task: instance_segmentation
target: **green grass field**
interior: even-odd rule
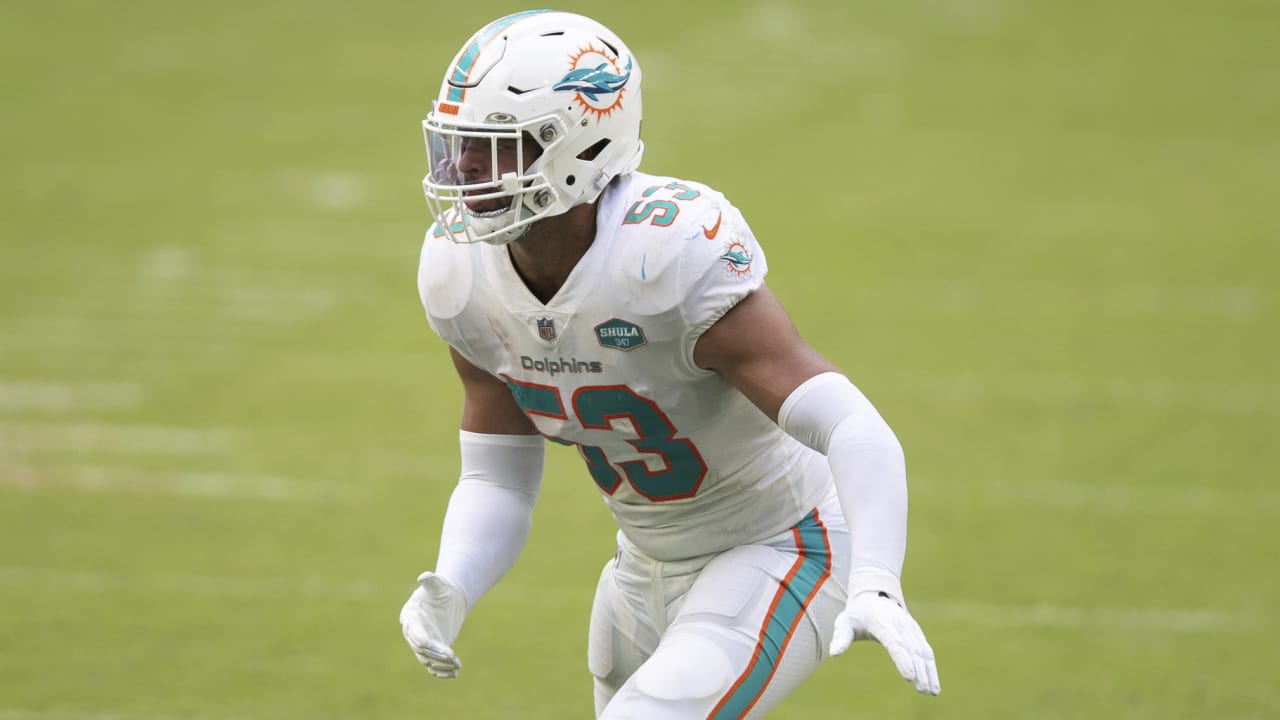
[[[906,589],[939,657],[943,696],[917,697],[873,644],[827,664],[773,718],[1261,720],[1280,717],[1280,310],[1280,5],[1262,0],[1104,2],[1100,0],[655,3],[568,4],[613,26],[635,50],[645,71],[647,171],[699,179],[723,190],[743,209],[770,255],[771,283],[808,339],[849,373],[894,425],[907,450],[913,496]],[[584,627],[598,568],[613,551],[611,522],[575,453],[552,449],[532,541],[516,569],[477,608],[457,646],[466,668],[458,682],[433,681],[401,640],[396,614],[419,572],[434,563],[439,523],[456,474],[457,389],[445,348],[428,329],[415,293],[416,261],[428,217],[418,184],[426,166],[418,124],[461,41],[488,20],[526,6],[395,2],[47,2],[8,2],[0,24],[0,720],[194,720],[590,718]]]

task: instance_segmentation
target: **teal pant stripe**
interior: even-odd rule
[[[818,518],[816,509],[795,526],[799,534],[800,565],[783,583],[775,600],[775,607],[766,621],[764,632],[750,665],[711,717],[714,720],[725,720],[742,717],[764,693],[792,633],[802,620],[807,604],[829,573],[830,561],[825,529]]]
[[[467,48],[461,56],[450,77],[450,83],[461,84],[467,82],[470,71],[482,49],[496,35],[504,29],[522,18],[539,13],[548,12],[548,10],[528,10],[504,17],[494,21],[477,33],[475,40]],[[448,100],[461,103],[465,89],[458,87],[450,87]]]

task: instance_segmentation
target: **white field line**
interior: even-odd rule
[[[158,336],[167,339],[181,339],[199,344],[213,343],[231,340],[244,333],[241,328],[218,325],[218,319],[206,311],[201,321],[194,314],[179,317],[167,310],[149,313],[112,313],[87,311],[83,313],[62,315],[43,313],[8,318],[3,329],[3,339],[6,345],[19,347],[25,342],[38,341],[87,344],[108,344],[102,336],[134,342]]]
[[[1275,299],[1267,290],[1247,285],[1225,286],[1125,286],[1108,287],[1084,286],[1049,287],[1030,292],[1005,291],[972,285],[952,285],[914,288],[866,286],[849,290],[855,305],[873,304],[893,313],[954,316],[1021,317],[1072,316],[1157,317],[1163,325],[1175,326],[1185,318],[1210,318],[1242,323],[1252,321],[1275,309]]]
[[[24,708],[8,708],[0,707],[0,720],[251,720],[281,720],[280,716],[274,714],[263,716],[189,714],[175,715],[167,715],[107,710],[72,708],[55,708],[43,710],[36,710]]]
[[[92,337],[103,334],[107,329],[132,328],[135,332],[187,336],[197,339],[214,331],[215,337],[244,333],[249,329],[224,325],[229,321],[251,321],[265,323],[277,323],[309,318],[329,313],[343,302],[343,295],[331,288],[305,288],[283,289],[237,285],[205,288],[185,288],[156,287],[136,290],[116,304],[106,307],[67,308],[60,312],[44,309],[38,313],[2,318],[7,331],[27,336],[71,336]]]
[[[923,620],[973,626],[1020,627],[1054,629],[1102,628],[1119,631],[1228,634],[1245,633],[1275,626],[1276,618],[1248,612],[1217,609],[1176,609],[1077,607],[1042,604],[1031,605],[918,601],[912,604],[912,611]],[[95,593],[113,592],[154,594],[165,593],[199,596],[262,597],[290,597],[299,595],[362,601],[403,590],[399,585],[358,580],[337,580],[313,577],[263,579],[238,577],[189,575],[175,576],[125,576],[93,571],[55,570],[25,566],[0,565],[0,587]]]
[[[125,410],[140,407],[144,398],[144,389],[141,384],[130,382],[77,382],[0,380],[0,412],[80,413],[84,412]]]
[[[109,316],[82,317],[81,316],[27,316],[0,322],[0,352],[17,355],[51,351],[57,355],[53,361],[43,365],[82,366],[93,361],[81,355],[92,351],[94,361],[103,355],[116,358],[122,355],[132,358],[153,358],[159,362],[171,363],[173,356],[224,356],[237,354],[249,345],[249,340],[242,328],[214,319],[198,322],[188,319],[172,318],[162,319]]]
[[[38,372],[63,372],[67,374],[81,374],[105,367],[129,367],[134,373],[140,369],[146,371],[171,372],[176,364],[183,366],[229,365],[238,361],[254,347],[250,341],[213,341],[158,337],[154,335],[130,337],[116,333],[107,343],[87,338],[36,339],[7,336],[0,329],[0,356],[15,358],[12,364],[35,363]]]
[[[350,503],[360,501],[360,496],[345,487],[278,476],[178,470],[159,470],[95,465],[49,466],[9,463],[0,460],[0,486],[22,490],[71,489],[86,492],[113,492],[147,496],[168,496],[225,499],[265,500],[279,502]]]
[[[1169,609],[1136,609],[1056,606],[1047,604],[1029,605],[1014,605],[975,603],[940,603],[918,602],[911,605],[913,613],[934,622],[947,622],[972,626],[1021,627],[1053,629],[1072,629],[1091,628],[1117,630],[1194,633],[1246,633],[1275,624],[1274,620],[1250,613],[1209,609],[1191,610]]]
[[[932,477],[918,477],[910,481],[915,491],[931,501],[963,498],[964,502],[1055,509],[1087,509],[1139,514],[1155,512],[1225,512],[1251,514],[1280,512],[1280,491],[1239,489],[1214,487],[1152,487],[1103,483],[1032,482],[1018,483],[1003,481],[954,482]]]
[[[159,576],[118,575],[93,571],[50,570],[36,567],[0,565],[0,587],[23,588],[39,588],[96,594],[108,592],[225,597],[287,597],[301,595],[311,597],[360,601],[401,590],[412,591],[413,583],[378,585],[362,580],[337,581],[314,577],[276,578],[257,578],[195,575]]]
[[[1082,406],[1102,404],[1157,410],[1182,410],[1223,415],[1243,416],[1262,415],[1280,416],[1280,386],[1268,384],[1193,383],[1164,380],[1141,380],[1122,378],[1088,378],[1044,375],[1004,376],[1000,377],[971,374],[942,375],[932,374],[887,376],[883,382],[901,391],[919,392],[944,402],[976,403],[994,397],[1027,399],[1044,404]]]
[[[34,710],[19,708],[0,708],[0,720],[198,720],[208,716],[199,716],[185,715],[179,716],[129,713],[66,708],[62,709]]]
[[[170,426],[124,425],[96,423],[0,423],[0,453],[15,455],[37,452],[96,452],[176,456],[199,456],[222,455],[232,451],[237,444],[233,431],[222,429],[205,429]]]

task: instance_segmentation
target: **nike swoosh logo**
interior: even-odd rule
[[[709,229],[704,226],[702,229],[704,234],[707,239],[714,239],[717,235],[721,226],[722,214],[718,214],[716,223]]]

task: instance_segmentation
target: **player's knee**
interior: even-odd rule
[[[683,633],[665,640],[655,654],[636,672],[635,683],[640,692],[657,700],[674,702],[700,700],[717,696],[728,688],[733,678],[733,668],[725,652],[713,639],[695,633]]]

